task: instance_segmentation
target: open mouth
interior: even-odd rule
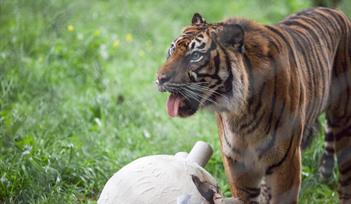
[[[176,93],[171,93],[168,99],[167,104],[167,111],[169,116],[172,117],[177,117],[175,116],[183,117],[187,117],[194,114],[198,109],[199,105],[199,102],[193,99],[186,98],[180,94]]]

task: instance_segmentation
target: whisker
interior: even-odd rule
[[[187,89],[187,92],[193,94],[194,96],[194,94],[200,97],[200,100],[205,100],[205,102],[208,101],[215,104],[217,104],[219,103],[209,98],[205,98],[205,97],[196,93],[189,89]]]
[[[188,92],[190,92],[197,95],[201,97],[201,99],[205,99],[205,101],[209,101],[213,103],[218,104],[217,102],[209,98],[206,98],[201,95],[195,91],[199,91],[199,88],[205,91],[213,93],[211,92],[215,92],[214,91],[209,89],[204,89],[208,87],[202,87],[196,88],[189,86],[188,87],[184,87],[190,91]]]
[[[216,91],[217,90],[212,90],[207,87],[200,86],[194,87],[196,86],[189,86],[190,88],[194,90],[198,90],[199,92],[199,90],[211,92],[211,93],[216,95],[219,96],[223,97],[224,99],[229,101],[229,98],[225,95]]]
[[[225,95],[215,90],[211,89],[206,86],[203,85],[206,84],[210,84],[207,82],[188,82],[186,83],[169,83],[168,82],[167,87],[169,91],[178,93],[185,97],[187,99],[193,99],[202,104],[207,101],[216,104],[218,104],[218,102],[214,100],[209,97],[205,98],[201,93],[206,92],[210,93],[209,96],[211,95],[222,96],[225,101],[229,102],[229,98]]]
[[[173,83],[169,82],[168,81],[167,86],[172,86],[179,87],[186,86],[195,85],[208,84],[208,82],[194,82],[178,83]]]
[[[201,96],[190,92],[186,89],[183,89],[184,93],[185,94],[191,98],[195,100],[201,104]]]
[[[169,86],[168,89],[170,91],[178,93],[185,97],[185,98],[189,100],[189,99],[193,99],[200,103],[201,105],[201,99],[200,95],[186,91],[188,90],[183,88],[186,88],[186,86],[180,87],[182,88],[176,87],[177,88]]]
[[[180,92],[179,92],[182,96],[188,100],[192,99],[191,98],[191,97],[187,95],[187,94],[182,91],[184,90],[180,90]]]

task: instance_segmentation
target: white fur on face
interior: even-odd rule
[[[232,94],[231,96],[221,95],[222,96],[217,95],[216,98],[216,103],[214,103],[208,107],[209,109],[214,111],[217,112],[231,112],[239,114],[239,113],[243,111],[243,108],[246,103],[246,91],[245,86],[241,80],[240,79],[240,75],[241,77],[239,70],[235,68],[235,63],[231,63],[233,79],[232,84]],[[219,72],[219,76],[223,79],[228,74],[226,70],[224,70]],[[208,97],[213,94],[209,93]],[[214,90],[215,90],[219,87],[215,87]]]

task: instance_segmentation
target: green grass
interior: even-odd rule
[[[230,16],[239,16],[254,19],[263,23],[277,22],[288,14],[310,6],[309,2],[301,0],[268,1],[248,0],[227,1],[223,0],[213,1],[170,1],[152,0],[148,1],[106,0],[77,1],[63,0],[0,0],[0,203],[80,203],[95,202],[104,184],[110,176],[124,165],[141,156],[153,154],[173,154],[178,151],[188,151],[197,140],[204,140],[213,145],[215,152],[207,167],[208,171],[217,178],[223,191],[229,196],[220,155],[214,116],[210,113],[204,112],[188,119],[169,119],[165,111],[166,95],[158,92],[153,83],[156,71],[165,59],[167,49],[170,43],[180,32],[181,28],[190,23],[192,14],[196,12],[202,13],[208,21],[218,21]],[[301,193],[301,203],[337,203],[336,184],[335,180],[328,184],[318,181],[317,171],[318,161],[322,151],[322,141],[320,138],[304,156],[304,180]]]

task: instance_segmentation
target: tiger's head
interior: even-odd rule
[[[245,102],[247,88],[246,84],[247,78],[245,75],[243,62],[244,44],[244,30],[240,24],[220,23],[210,24],[203,19],[200,14],[195,13],[192,19],[192,24],[184,29],[182,33],[171,45],[168,51],[168,56],[166,61],[161,67],[157,73],[156,84],[161,92],[166,91],[170,93],[167,103],[167,108],[169,116],[173,117],[177,116],[182,117],[186,117],[195,113],[199,108],[208,107],[218,112],[227,111],[238,111]]]

